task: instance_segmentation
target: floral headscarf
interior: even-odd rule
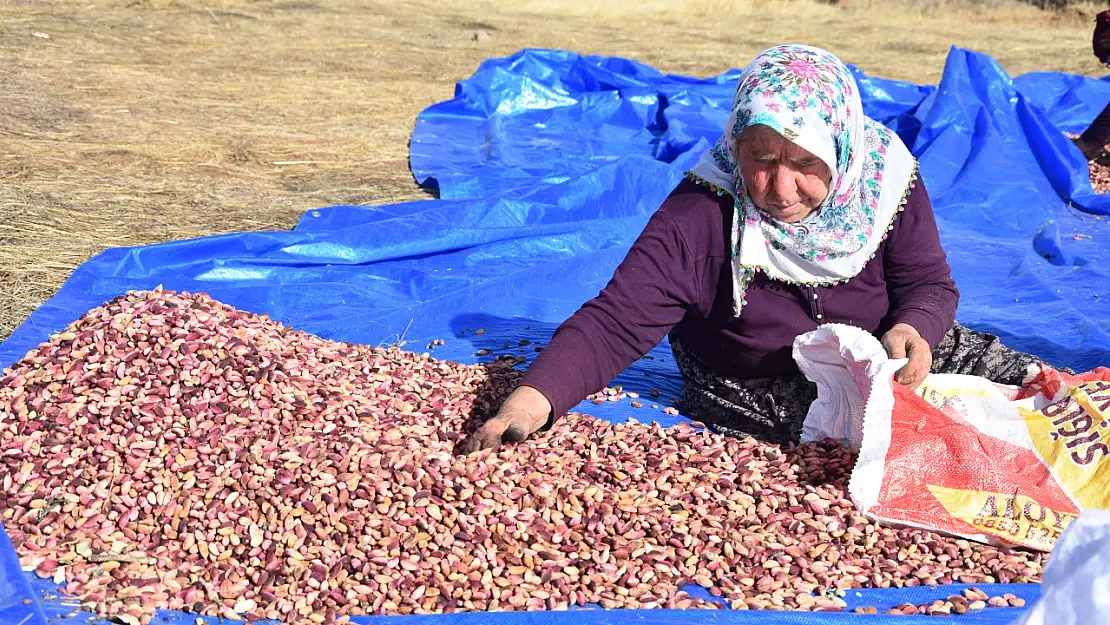
[[[829,285],[844,282],[858,274],[877,250],[916,178],[916,161],[896,134],[864,115],[858,87],[846,65],[823,49],[787,44],[764,51],[753,60],[739,78],[730,117],[720,140],[688,174],[693,180],[733,196],[732,258],[734,282],[734,312],[738,316],[745,302],[744,292],[757,270],[779,281],[816,285]],[[760,124],[769,127],[822,160],[833,174],[828,195],[818,209],[798,223],[783,223],[756,207],[745,189],[735,151],[736,137],[748,127]]]

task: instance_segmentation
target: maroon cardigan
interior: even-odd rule
[[[749,287],[741,317],[733,317],[728,234],[731,230],[732,200],[684,179],[652,217],[605,288],[558,327],[550,343],[523,375],[522,384],[536,388],[551,402],[555,419],[607,383],[669,335],[718,372],[736,379],[793,375],[799,372],[791,354],[794,338],[825,323],[844,323],[863,328],[879,336],[896,323],[910,324],[934,347],[953,325],[959,296],[941,245],[928,194],[919,180],[885,240],[859,274],[846,283],[830,287],[797,286],[772,280],[760,272]]]

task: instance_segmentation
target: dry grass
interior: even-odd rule
[[[672,72],[709,76],[739,65],[763,47],[791,40],[825,46],[874,75],[935,83],[951,44],[991,53],[1012,73],[1047,70],[1096,75],[1101,70],[1089,51],[1091,9],[1050,15],[1022,5],[971,2],[851,0],[842,8],[806,1],[655,0],[609,3],[594,0],[438,1],[381,2],[346,0],[89,0],[80,3],[0,0],[0,338],[6,335],[57,288],[78,264],[105,247],[141,244],[233,231],[289,228],[305,209],[341,203],[376,204],[427,197],[413,182],[407,167],[407,140],[419,110],[451,96],[454,83],[470,75],[484,58],[510,54],[524,47],[551,47],[634,58]]]

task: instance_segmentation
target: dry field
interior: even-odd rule
[[[1018,4],[898,0],[848,0],[844,7],[799,0],[662,0],[601,2],[597,0],[434,1],[276,0],[89,0],[83,2],[0,0],[0,339],[57,289],[76,266],[105,247],[142,244],[234,231],[290,228],[305,209],[336,204],[378,204],[429,197],[414,184],[407,167],[407,142],[416,116],[424,107],[452,96],[454,83],[469,76],[482,60],[528,47],[548,47],[635,58],[666,71],[707,76],[744,64],[756,51],[783,41],[825,46],[872,74],[918,82],[936,82],[951,44],[992,54],[1011,74],[1045,70],[1097,76],[1102,69],[1089,51],[1093,6],[1052,14]]]

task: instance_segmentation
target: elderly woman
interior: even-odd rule
[[[954,324],[959,295],[941,247],[931,205],[913,156],[894,133],[864,115],[858,88],[846,66],[829,52],[810,47],[789,45],[769,49],[756,57],[741,75],[724,135],[655,213],[604,290],[560,326],[551,341],[498,412],[462,444],[464,452],[498,447],[504,441],[520,442],[599,389],[668,336],[684,382],[683,412],[719,432],[780,443],[797,442],[808,407],[816,398],[816,386],[801,375],[791,355],[794,338],[827,323],[849,324],[875,333],[892,358],[909,358],[896,379],[915,388],[930,371],[979,375],[1004,384],[1020,384],[1034,358],[1002,347],[997,338]]]

